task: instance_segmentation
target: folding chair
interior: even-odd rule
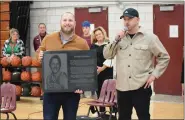
[[[12,112],[16,110],[16,86],[13,84],[7,83],[3,83],[1,86],[0,90],[1,90],[0,98],[1,106],[0,112],[7,115],[7,120],[9,120],[9,113],[13,115],[14,119],[17,120],[17,119],[14,113]]]
[[[101,92],[100,93],[100,97],[96,100],[90,101],[85,103],[88,105],[93,106],[94,106],[96,111],[97,112],[99,117],[101,117],[101,116],[106,114],[106,112],[109,112],[110,114],[109,119],[110,120],[111,120],[113,111],[113,108],[115,104],[114,101],[116,89],[115,88],[115,80],[111,79],[107,79],[109,80],[105,80],[102,86]],[[97,107],[108,107],[110,108],[110,112],[109,111],[105,111],[104,113],[100,115],[100,113]],[[89,109],[87,116],[89,116],[90,112],[90,106]]]

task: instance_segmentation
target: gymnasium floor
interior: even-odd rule
[[[152,96],[150,111],[151,113],[151,119],[183,119],[184,117],[184,105],[182,100],[180,96],[159,95],[154,95],[156,96]],[[27,97],[21,97],[21,101],[17,101],[17,110],[14,112],[19,120],[20,119],[43,119],[42,112],[42,102],[39,98]],[[88,110],[88,106],[83,102],[90,100],[91,99],[86,98],[82,98],[80,102],[78,111],[78,115],[86,115]],[[132,118],[135,119],[137,119],[137,117],[134,109]],[[59,118],[62,119],[62,108],[59,114]],[[3,114],[1,114],[1,119],[5,119],[6,116]],[[10,117],[11,118],[12,118],[11,114]]]

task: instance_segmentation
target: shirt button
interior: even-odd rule
[[[129,44],[132,45],[132,43]]]
[[[131,77],[132,76],[129,76],[129,80]]]
[[[127,66],[130,67],[130,65]]]
[[[131,54],[128,55],[131,56]]]

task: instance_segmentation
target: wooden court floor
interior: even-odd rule
[[[151,102],[150,112],[151,114],[151,119],[184,119],[184,104],[180,103],[161,102]],[[24,97],[23,98],[22,96],[20,101],[17,101],[17,108],[15,112],[14,112],[19,120],[20,119],[43,119],[42,104],[42,100],[41,102],[39,98]],[[89,100],[91,99],[84,98],[80,100],[80,102],[78,112],[77,114],[80,115],[86,115],[88,110],[88,104],[87,106],[84,102]],[[132,118],[135,119],[137,119],[137,117],[134,109]],[[59,114],[59,119],[62,119],[62,108]],[[2,114],[1,115],[1,119],[5,119],[6,117],[6,115]],[[10,114],[10,119],[13,118]]]

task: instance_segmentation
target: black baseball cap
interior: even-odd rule
[[[121,15],[120,18],[121,19],[125,16],[132,18],[135,17],[139,17],[139,14],[137,10],[133,8],[127,8],[123,13],[122,17]]]

